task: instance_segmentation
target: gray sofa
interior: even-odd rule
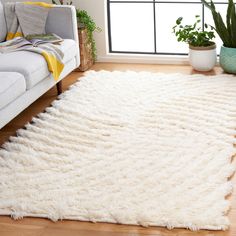
[[[19,51],[6,54],[0,54],[0,128],[1,128],[48,90],[56,84],[56,83],[49,71],[45,59],[40,55],[35,53],[24,51]],[[51,8],[47,19],[46,28],[46,33],[55,33],[64,39],[64,40],[60,47],[64,53],[64,59],[63,59],[65,66],[58,81],[57,82],[61,81],[67,75],[72,71],[79,66],[80,62],[76,13],[74,6],[56,6]],[[0,42],[4,41],[6,37],[6,23],[2,4],[0,3]],[[60,91],[60,86],[57,87]]]

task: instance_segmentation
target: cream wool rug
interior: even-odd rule
[[[234,169],[231,159],[235,152],[233,147],[236,123],[236,78],[225,75],[207,77],[199,75],[190,76],[178,74],[167,75],[144,72],[98,72],[90,71],[77,83],[48,108],[23,129],[18,130],[18,137],[10,137],[10,142],[5,143],[0,151],[0,214],[20,218],[27,216],[44,217],[54,220],[62,219],[129,224],[148,226],[184,227],[194,230],[201,229],[224,230],[229,227],[229,221],[226,215],[230,204],[224,197],[231,192],[232,187],[228,179],[233,173]]]

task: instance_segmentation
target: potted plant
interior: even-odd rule
[[[96,30],[96,32],[101,32],[101,28],[98,27],[93,19],[88,15],[87,11],[78,9],[76,11],[77,15],[78,23],[79,28],[83,29],[84,28],[86,29],[88,38],[88,42],[91,43],[92,55],[93,59],[96,60],[97,55],[96,44],[94,39],[93,34]]]
[[[215,36],[212,27],[210,31],[203,31],[199,25],[201,24],[200,15],[195,16],[196,20],[193,25],[183,25],[182,22],[183,18],[179,17],[176,21],[176,25],[173,28],[173,33],[176,35],[178,42],[184,42],[189,44],[189,59],[190,63],[195,70],[202,71],[208,71],[212,70],[216,63],[216,44],[212,40]],[[205,24],[205,28],[209,28],[207,24]]]
[[[223,46],[221,47],[220,56],[220,64],[222,68],[223,68],[225,72],[236,74],[236,16],[235,5],[233,0],[228,0],[228,5],[226,19],[226,25],[224,22],[220,13],[216,11],[215,5],[214,4],[212,0],[209,4],[205,0],[201,0],[204,5],[210,9],[212,13],[213,18],[215,25],[214,29],[217,33],[221,39],[223,43]]]

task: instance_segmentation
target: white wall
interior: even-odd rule
[[[98,60],[100,60],[106,56],[107,52],[107,41],[106,12],[106,0],[74,0],[73,2],[76,7],[83,10],[86,10],[91,17],[93,18],[97,25],[98,26],[102,29],[102,32],[97,33],[96,31],[94,34],[94,38],[95,38],[98,56]]]

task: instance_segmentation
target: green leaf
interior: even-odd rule
[[[232,41],[232,37],[231,22],[231,12],[232,8],[234,5],[232,1],[233,0],[229,0],[227,11],[226,20],[228,33],[230,38],[230,41]]]
[[[213,6],[209,4],[206,0],[201,0],[202,3],[208,8],[212,11],[214,8]],[[212,2],[212,1],[211,0],[211,2]]]
[[[183,17],[179,17],[176,21],[176,24],[179,25],[180,25],[183,19]]]
[[[225,43],[223,44],[230,45],[230,43],[231,39],[226,26],[225,25],[220,14],[221,13],[217,13],[218,23],[218,31],[220,32],[220,36],[222,40]]]
[[[231,5],[232,3],[231,10],[231,14],[230,12],[231,20],[230,30],[231,34],[231,45],[229,46],[236,48],[236,15],[235,6],[232,0],[231,1]]]

